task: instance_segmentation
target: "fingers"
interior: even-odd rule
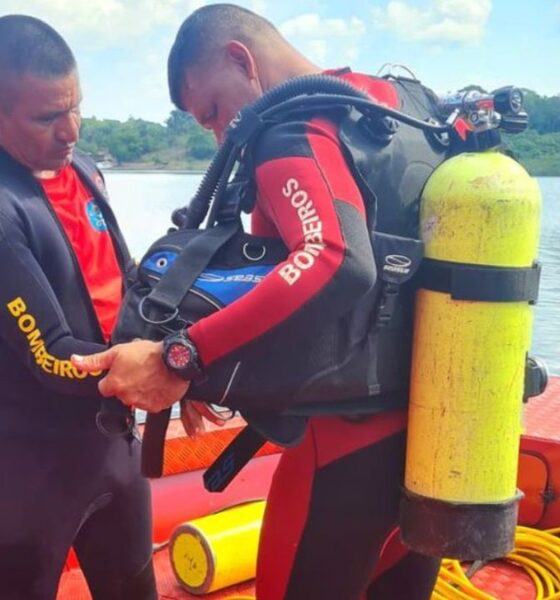
[[[180,404],[181,408],[180,415],[182,423],[186,433],[191,437],[196,437],[205,431],[205,428],[202,416],[192,405],[190,401],[182,399]]]
[[[201,415],[209,421],[215,425],[222,427],[225,423],[227,419],[223,417],[218,414],[205,402],[191,400],[190,402],[195,410]]]
[[[71,357],[71,361],[74,366],[81,371],[92,373],[110,369],[115,356],[117,347],[113,347],[105,351],[91,355],[85,356],[74,354]]]
[[[109,397],[114,395],[113,391],[112,393],[112,388],[110,384],[110,380],[108,381],[107,377],[102,378],[98,383],[98,389],[100,394],[104,397]]]

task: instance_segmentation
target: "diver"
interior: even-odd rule
[[[336,118],[312,114],[304,118],[282,120],[262,133],[250,154],[257,200],[251,214],[253,234],[282,240],[288,249],[288,258],[250,292],[233,303],[161,342],[141,340],[119,345],[92,356],[74,356],[74,364],[87,371],[110,370],[99,385],[102,395],[118,397],[126,404],[157,413],[195,389],[198,381],[211,376],[213,365],[246,349],[257,348],[268,366],[287,361],[310,362],[310,357],[297,346],[316,335],[312,325],[320,318],[325,330],[333,323],[342,328],[359,316],[359,299],[373,290],[376,280],[364,190],[350,168],[341,144]],[[256,586],[258,600],[272,600],[428,599],[437,576],[440,560],[402,550],[394,561],[380,565],[380,553],[397,528],[399,497],[403,479],[407,417],[405,406],[377,414],[349,417],[342,414],[309,417],[302,442],[285,450],[270,490],[259,551]],[[236,112],[276,86],[296,76],[326,73],[289,44],[272,24],[255,13],[230,4],[216,4],[196,10],[182,23],[168,58],[169,93],[177,108],[187,111],[221,143]],[[429,170],[410,184],[411,206],[396,201],[394,209],[380,207],[380,220],[392,234],[417,235],[417,201]],[[364,90],[379,103],[398,108],[407,92],[391,82],[342,69],[325,72]],[[408,353],[406,340],[386,355],[380,346],[380,368],[391,380],[391,361],[399,362]],[[274,334],[285,329],[295,332],[291,349],[274,343]],[[380,186],[394,185],[404,173],[388,169]],[[419,133],[419,153],[432,153],[426,138]],[[391,164],[406,170],[407,155],[399,154]],[[327,335],[325,354],[337,355]],[[428,95],[421,91],[421,106],[431,104]]]

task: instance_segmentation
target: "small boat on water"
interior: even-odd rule
[[[204,489],[202,478],[204,470],[241,429],[243,421],[237,418],[229,422],[226,428],[209,428],[208,432],[194,440],[185,437],[178,421],[172,422],[166,441],[163,478],[151,480],[154,523],[154,557],[160,597],[169,600],[185,600],[202,597],[190,593],[179,583],[172,568],[167,543],[175,530],[183,523],[249,501],[265,499],[281,450],[270,444],[265,445],[223,493],[211,494]],[[547,390],[540,396],[530,400],[525,409],[525,420],[520,453],[518,485],[524,494],[519,513],[519,524],[543,530],[560,530],[560,377],[551,377]],[[547,595],[537,589],[529,573],[518,565],[508,561],[494,561],[478,569],[472,577],[473,584],[492,598],[499,600],[536,600],[549,597],[560,598],[560,594]],[[70,554],[60,584],[57,600],[90,600],[91,598],[75,557]],[[206,595],[211,600],[240,599],[254,596],[254,584],[249,580]],[[560,579],[560,566],[555,576]]]

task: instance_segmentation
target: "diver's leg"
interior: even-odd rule
[[[403,474],[405,439],[404,422],[384,414],[357,423],[337,418],[312,418],[305,438],[301,445],[285,452],[274,478],[267,506],[261,539],[257,571],[257,600],[356,600],[364,594],[383,543],[389,532],[396,524],[400,489]]]
[[[368,589],[367,600],[429,600],[432,595],[433,588],[435,584],[441,563],[440,559],[427,556],[412,552],[408,552],[403,558],[374,581]]]

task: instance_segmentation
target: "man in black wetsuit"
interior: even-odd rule
[[[183,346],[182,362],[163,349],[161,342],[136,341],[88,358],[76,357],[73,363],[89,370],[112,369],[99,386],[103,394],[116,395],[125,402],[157,413],[186,392],[190,380],[236,352],[267,339],[287,324],[299,323],[302,332],[319,313],[325,328],[343,319],[374,284],[376,276],[367,224],[364,198],[343,153],[336,123],[322,115],[277,122],[260,136],[250,151],[257,196],[251,222],[253,234],[282,239],[290,255],[251,291],[228,306],[193,324],[183,333],[183,342],[167,340],[165,348]],[[395,537],[400,489],[403,477],[407,415],[403,408],[357,418],[341,416],[314,416],[309,418],[303,442],[285,450],[271,486],[260,543],[256,587],[259,600],[428,600],[439,568],[439,560],[403,551],[391,562],[379,563],[379,557]],[[251,12],[232,5],[220,4],[197,9],[181,26],[168,60],[171,98],[177,107],[190,113],[221,142],[230,122],[240,108],[292,77],[324,72],[293,48],[268,21]],[[342,69],[328,72],[352,83],[380,103],[396,108],[402,107],[400,92],[393,83]],[[273,343],[261,349],[271,364],[287,359]],[[401,203],[384,189],[380,199],[396,207],[387,210],[401,211]],[[403,153],[393,163],[404,170],[409,164]],[[418,232],[403,229],[391,233],[411,236]],[[414,182],[417,203],[423,181]],[[405,171],[394,173],[396,190]],[[297,344],[288,351],[298,358]],[[402,339],[402,355],[410,351]],[[409,373],[402,373],[404,389]],[[336,347],[324,349],[336,356]],[[380,219],[388,213],[382,205]],[[265,400],[259,410],[267,412]],[[401,213],[394,221],[403,222]]]
[[[0,598],[4,600],[47,600],[56,598],[58,583],[68,552],[73,545],[95,600],[154,600],[157,596],[152,563],[150,494],[148,482],[140,476],[138,439],[132,434],[108,437],[95,426],[101,398],[97,388],[100,373],[87,374],[73,367],[69,359],[72,353],[104,350],[110,336],[121,300],[129,254],[106,197],[102,176],[93,163],[74,150],[79,134],[81,96],[75,59],[63,39],[47,24],[31,17],[12,15],[0,18]]]

